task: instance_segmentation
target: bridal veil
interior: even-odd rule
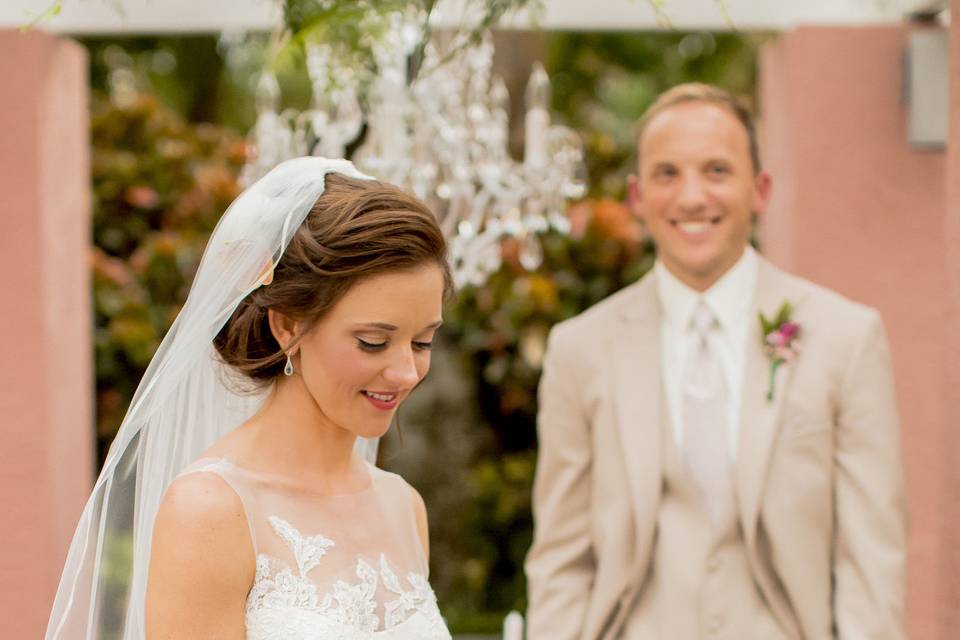
[[[324,190],[325,174],[332,172],[367,180],[349,161],[306,157],[283,162],[247,189],[231,204],[212,233],[186,302],[149,365],[135,393],[74,533],[46,633],[46,639],[97,639],[138,640],[144,637],[144,606],[154,518],[168,484],[215,441],[252,415],[261,406],[267,392],[243,393],[231,380],[232,372],[216,358],[213,340],[240,302],[272,272],[294,234]],[[376,440],[358,442],[358,449],[368,460],[375,456]]]

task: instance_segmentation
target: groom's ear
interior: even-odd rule
[[[273,309],[267,309],[268,321],[273,336],[277,341],[283,350],[286,351],[291,343],[298,337],[301,330],[300,323],[294,320],[293,318]]]
[[[760,170],[754,178],[754,215],[760,218],[766,211],[770,201],[772,190],[772,176],[765,170]]]

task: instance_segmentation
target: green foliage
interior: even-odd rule
[[[459,346],[472,362],[480,385],[488,387],[498,403],[490,408],[498,418],[520,416],[528,427],[535,413],[534,388],[539,376],[543,347],[549,328],[557,322],[572,316],[637,278],[649,267],[651,248],[640,243],[641,230],[625,206],[613,200],[586,201],[572,207],[569,213],[574,229],[569,237],[554,232],[543,236],[544,265],[534,273],[524,271],[517,258],[518,248],[510,240],[505,243],[505,264],[483,287],[460,290],[450,321]],[[532,433],[508,445],[506,449],[521,449],[533,444]]]
[[[298,61],[302,57],[304,44],[311,41],[323,42],[332,46],[341,65],[350,68],[374,68],[374,58],[372,44],[381,37],[388,27],[387,14],[402,10],[404,6],[421,4],[395,0],[283,0],[283,12],[287,38],[285,46],[280,49],[277,57],[281,64],[289,64],[291,60]]]
[[[251,80],[261,68],[268,42],[265,37],[259,34],[247,38],[242,51],[232,58],[234,65],[227,65],[217,39],[209,36],[185,35],[172,36],[100,37],[86,37],[80,40],[88,52],[90,85],[95,92],[106,94],[115,90],[120,76],[136,90],[152,96],[186,122],[213,122],[230,127],[239,133],[248,131],[256,118],[251,91]],[[285,96],[294,104],[308,104],[309,88],[298,75],[291,77],[280,77],[286,92]]]
[[[360,66],[371,66],[373,58],[371,42],[387,29],[389,13],[401,12],[418,15],[423,21],[423,35],[411,61],[409,82],[417,77],[423,49],[431,37],[430,18],[438,0],[283,0],[283,18],[290,44],[298,48],[312,40],[334,45],[342,60],[351,60]],[[495,27],[507,13],[530,7],[536,15],[543,0],[466,0],[464,12],[472,16],[471,26],[463,32],[458,45],[449,52],[444,61],[450,60],[462,48],[478,43],[486,31]],[[283,53],[289,54],[288,48]]]
[[[20,27],[22,33],[26,32],[41,24],[45,23],[61,13],[62,7],[62,0],[55,0],[50,6],[39,14],[35,14],[28,11],[27,14],[30,18],[30,22]]]
[[[509,240],[505,246],[506,264],[482,287],[462,290],[447,316],[448,338],[456,343],[465,371],[476,386],[481,424],[476,426],[493,434],[471,465],[465,488],[466,497],[455,514],[432,512],[432,519],[458,520],[458,524],[434,570],[440,600],[454,632],[491,632],[497,629],[506,611],[525,608],[526,602],[522,565],[532,538],[531,487],[536,457],[536,392],[547,335],[552,325],[572,316],[641,276],[652,264],[653,248],[642,240],[640,227],[623,203],[604,199],[583,201],[568,210],[573,229],[569,236],[553,233],[543,236],[544,264],[534,273],[527,272],[518,264],[517,249]]]
[[[91,107],[93,207],[93,239],[92,262],[95,318],[96,422],[101,461],[148,363],[185,299],[209,232],[239,190],[236,177],[246,157],[246,144],[222,126],[190,124],[149,96],[137,93],[121,101],[95,93]]]

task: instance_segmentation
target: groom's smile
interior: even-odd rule
[[[689,240],[694,242],[703,240],[707,238],[714,227],[720,224],[723,218],[722,216],[712,218],[695,220],[683,220],[671,219],[670,224]]]

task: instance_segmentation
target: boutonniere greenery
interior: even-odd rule
[[[776,375],[780,365],[793,362],[799,352],[799,339],[801,331],[800,325],[791,319],[793,309],[789,302],[785,300],[772,319],[765,317],[762,313],[758,314],[762,330],[764,350],[771,362],[767,400],[772,402],[774,394]]]

